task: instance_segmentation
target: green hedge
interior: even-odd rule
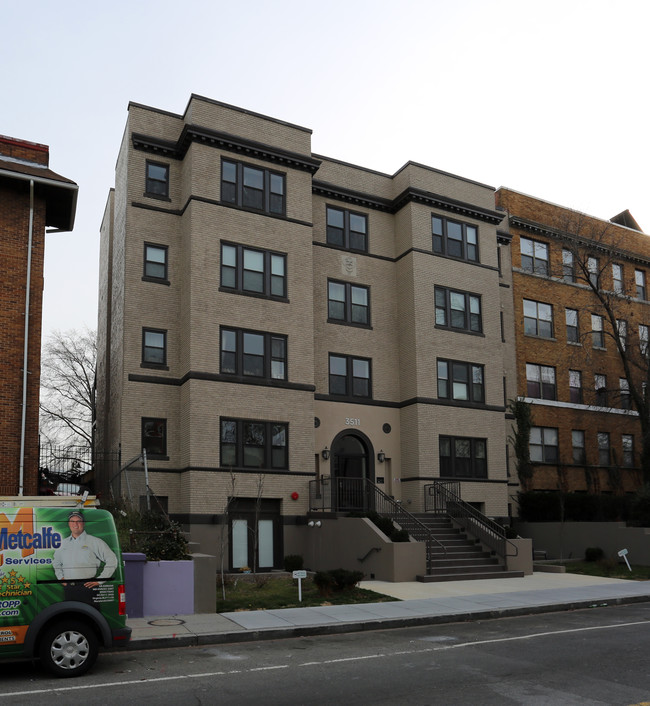
[[[594,495],[594,494],[531,491],[519,494],[519,520],[533,522],[545,522],[572,521],[576,522],[595,521],[631,521],[634,516],[635,496]],[[562,501],[564,505],[564,516],[562,516]]]

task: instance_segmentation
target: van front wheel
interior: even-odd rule
[[[98,640],[92,628],[86,623],[79,621],[67,621],[57,623],[46,630],[40,642],[39,657],[44,667],[50,672],[59,677],[69,677],[78,676],[88,671],[95,662],[98,652]]]

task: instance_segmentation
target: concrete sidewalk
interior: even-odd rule
[[[564,573],[560,574],[538,572],[522,578],[430,583],[411,582],[393,583],[378,581],[363,581],[361,586],[398,599],[394,601],[379,603],[190,615],[129,619],[128,624],[133,630],[129,649],[144,649],[173,646],[200,645],[338,633],[494,618],[646,601],[650,601],[650,583]]]

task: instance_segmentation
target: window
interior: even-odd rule
[[[485,402],[484,377],[484,370],[482,365],[437,359],[438,381],[438,398],[481,403]]]
[[[566,330],[567,342],[578,343],[579,341],[578,314],[578,310],[567,308],[565,310]]]
[[[633,435],[627,434],[622,434],[622,446],[623,452],[622,465],[627,468],[634,467],[634,439]]]
[[[613,291],[618,294],[623,294],[624,292],[623,272],[623,268],[620,264],[614,263],[612,265],[612,269]]]
[[[478,231],[476,226],[450,220],[434,215],[432,215],[432,224],[433,251],[442,254],[452,257],[475,262],[479,262],[478,241]]]
[[[620,406],[623,409],[627,410],[631,409],[631,398],[630,394],[629,383],[626,378],[619,378],[619,384]]]
[[[369,325],[370,321],[369,312],[369,289],[364,286],[353,285],[349,283],[328,280],[328,319],[330,320],[362,325]]]
[[[525,299],[523,300],[524,320],[524,331],[526,335],[538,336],[545,338],[553,338],[553,320],[552,305]]]
[[[146,178],[145,193],[149,196],[168,197],[169,181],[169,165],[148,161],[146,163]]]
[[[587,262],[587,270],[590,284],[596,289],[600,288],[599,287],[599,262],[598,258],[594,257],[588,257]]]
[[[549,275],[549,251],[548,244],[526,238],[520,238],[521,262],[521,266],[524,270],[538,274],[545,275]]]
[[[625,352],[627,344],[627,322],[621,319],[617,319],[617,331],[621,347]]]
[[[222,374],[228,374],[260,378],[268,380],[286,380],[287,356],[287,336],[236,329],[221,328],[221,359],[220,368]]]
[[[288,425],[284,423],[222,418],[220,432],[220,452],[221,466],[230,467],[288,469]]]
[[[233,204],[237,206],[271,214],[284,215],[286,206],[285,199],[285,175],[262,168],[222,159],[221,182],[221,198],[222,202]]]
[[[355,397],[371,398],[371,382],[370,359],[330,354],[329,359],[329,390],[331,395],[341,395]]]
[[[162,330],[142,328],[142,365],[166,366],[166,331]]]
[[[581,430],[572,430],[572,452],[573,462],[576,464],[586,464],[585,445],[585,433]]]
[[[537,463],[556,463],[558,459],[558,430],[555,428],[541,427],[531,427],[529,447],[531,461]]]
[[[327,243],[340,248],[362,252],[367,252],[368,248],[368,219],[366,215],[328,206],[326,210],[327,234]]]
[[[582,404],[582,387],[581,372],[576,370],[569,370],[569,396],[570,402],[577,404]]]
[[[610,451],[610,434],[607,432],[598,432],[597,435],[599,460],[598,462],[600,466],[608,466],[611,464]]]
[[[168,278],[168,273],[167,260],[168,250],[167,246],[157,245],[145,243],[144,248],[144,277],[157,280],[162,280],[166,281]]]
[[[452,290],[441,287],[435,287],[435,322],[437,326],[478,333],[482,333],[481,300],[479,296],[465,292]]]
[[[647,325],[639,324],[639,341],[640,351],[642,356],[646,356],[648,352],[649,331],[649,327]]]
[[[603,327],[603,317],[599,315],[591,314],[592,340],[592,344],[594,348],[604,348],[605,346]]]
[[[167,420],[163,418],[141,418],[141,445],[148,455],[155,456],[167,456],[167,441],[166,424]]]
[[[487,478],[487,443],[485,439],[445,436],[439,436],[440,476],[446,478],[454,477],[461,478]]]
[[[251,249],[240,245],[222,244],[221,249],[221,286],[242,293],[257,295],[272,298],[286,298],[286,255],[268,251]]]
[[[572,251],[563,248],[562,254],[563,278],[565,282],[570,283],[575,282],[575,269],[574,256]]]
[[[606,375],[600,374],[595,374],[594,378],[595,380],[595,402],[596,406],[605,407],[607,406],[607,382]]]
[[[646,298],[646,293],[645,272],[641,270],[635,270],[635,278],[636,296],[638,299],[645,300]]]
[[[556,383],[555,368],[541,365],[526,363],[527,387],[527,393],[528,397],[541,399],[556,400]]]

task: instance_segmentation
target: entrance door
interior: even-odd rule
[[[355,434],[346,434],[341,436],[333,442],[331,467],[333,479],[333,508],[338,511],[363,511],[368,510],[368,490],[366,479],[371,477],[369,470],[369,458],[368,447],[364,440]]]

